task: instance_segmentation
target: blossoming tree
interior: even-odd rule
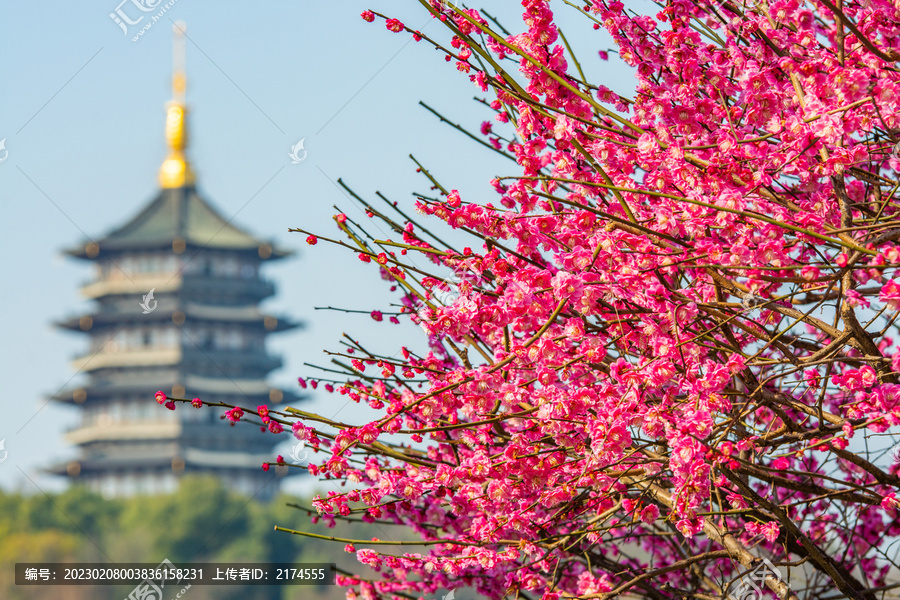
[[[409,319],[426,329],[432,351],[422,356],[402,348],[402,359],[376,355],[349,337],[336,360],[348,373],[340,381],[307,380],[384,412],[377,421],[348,425],[294,409],[228,408],[233,422],[255,413],[276,433],[285,428],[319,452],[308,468],[314,475],[353,482],[357,489],[316,499],[325,518],[408,524],[422,539],[399,556],[384,551],[390,540],[341,540],[381,577],[342,576],[349,598],[419,597],[467,585],[492,598],[609,598],[623,593],[653,599],[743,596],[748,571],[755,586],[776,597],[878,598],[898,580],[891,537],[898,535],[898,465],[887,454],[891,430],[900,424],[900,353],[892,338],[900,304],[899,201],[900,7],[890,0],[661,1],[655,15],[637,14],[617,0],[562,1],[558,9],[578,11],[592,29],[606,29],[638,81],[627,97],[588,80],[545,0],[525,0],[521,33],[512,35],[489,15],[448,2],[420,2],[446,29],[444,37],[429,37],[388,16],[366,10],[362,17],[439,49],[484,94],[499,123],[481,126],[487,145],[516,162],[511,175],[491,181],[498,198],[465,198],[420,165],[436,196],[417,199],[418,222],[399,209],[362,202],[369,216],[392,227],[397,239],[370,238],[364,224],[337,214],[334,240],[302,230],[309,243],[332,241],[377,267],[399,292],[397,318]],[[471,247],[457,248],[441,241],[440,220],[471,237]]]

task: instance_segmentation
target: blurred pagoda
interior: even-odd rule
[[[90,241],[65,253],[94,264],[96,278],[81,288],[84,295],[96,302],[93,312],[57,323],[63,328],[88,334],[91,350],[73,362],[75,369],[88,375],[86,385],[61,391],[52,399],[81,407],[81,424],[67,433],[66,439],[79,447],[80,457],[49,469],[110,497],[173,491],[181,474],[211,473],[221,477],[229,488],[257,498],[271,498],[278,485],[271,480],[276,470],[265,472],[261,468],[263,461],[272,461],[275,442],[285,440],[243,422],[233,428],[219,418],[225,409],[182,405],[172,412],[154,402],[154,393],[160,389],[171,396],[246,406],[290,404],[300,399],[295,393],[268,386],[266,376],[283,363],[265,351],[266,335],[300,326],[283,318],[263,314],[257,304],[276,293],[273,283],[260,278],[260,265],[291,254],[245,232],[226,220],[197,192],[193,170],[185,154],[187,145],[183,26],[176,23],[172,99],[167,105],[165,132],[169,153],[159,170],[159,192],[134,218],[98,241]]]

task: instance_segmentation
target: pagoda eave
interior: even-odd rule
[[[170,470],[187,471],[193,468],[204,471],[219,470],[227,472],[242,471],[260,474],[260,478],[266,476],[261,469],[262,462],[275,461],[271,453],[259,453],[255,454],[217,451],[213,452],[190,448],[181,448],[176,451],[167,451],[152,453],[145,453],[140,456],[124,455],[84,458],[74,460],[49,466],[43,471],[49,474],[74,477],[106,474],[112,472],[128,473],[144,470]]]
[[[223,395],[240,396],[247,406],[272,403],[283,404],[292,404],[306,400],[309,396],[292,390],[266,385],[250,387],[239,382],[233,383],[231,388],[215,384],[210,385],[194,382],[189,377],[184,381],[174,378],[159,378],[148,384],[142,383],[102,386],[86,386],[64,389],[45,398],[51,401],[78,406],[89,402],[112,399],[124,394],[148,392],[148,402],[153,400],[148,391],[159,389],[167,392],[171,391],[171,396],[198,397],[202,399]],[[184,388],[183,394],[176,394],[172,389],[177,386]]]
[[[265,261],[279,260],[295,255],[296,251],[289,249],[275,247],[268,243],[264,243],[259,246],[242,247],[226,246],[211,246],[200,241],[187,241],[179,239],[169,239],[150,242],[119,244],[101,241],[96,243],[88,243],[81,247],[65,249],[61,253],[74,258],[91,261],[112,258],[120,254],[138,251],[154,251],[167,252],[172,250],[179,242],[183,244],[182,254],[188,254],[192,251],[212,249],[244,254],[248,256],[257,256]],[[261,252],[261,247],[271,249]]]
[[[142,323],[158,324],[173,321],[176,316],[183,317],[182,322],[200,323],[216,325],[225,324],[231,325],[236,323],[251,330],[263,331],[267,333],[277,333],[297,329],[305,329],[306,323],[302,321],[294,321],[284,317],[278,317],[271,315],[260,315],[255,318],[245,320],[225,319],[208,316],[201,313],[175,310],[177,311],[154,311],[146,315],[141,315]],[[113,314],[105,313],[89,313],[54,322],[54,326],[60,329],[79,332],[86,332],[101,326],[107,326],[114,327],[134,321],[134,315],[122,313]]]

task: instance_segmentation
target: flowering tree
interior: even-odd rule
[[[400,296],[393,319],[408,318],[426,329],[431,350],[423,356],[402,348],[402,360],[376,355],[349,338],[336,358],[347,370],[347,379],[309,381],[385,412],[376,422],[352,425],[297,411],[229,407],[232,421],[254,412],[276,433],[284,427],[328,458],[308,466],[311,473],[361,488],[316,499],[315,506],[327,518],[406,524],[421,536],[420,551],[391,556],[383,547],[394,540],[341,540],[382,577],[375,581],[347,575],[348,598],[417,597],[465,584],[492,598],[608,598],[624,593],[654,599],[742,595],[750,582],[779,597],[881,598],[897,579],[890,537],[898,535],[898,465],[887,456],[885,433],[900,424],[900,353],[891,337],[900,308],[898,191],[900,9],[889,0],[779,0],[756,3],[667,0],[655,15],[637,14],[617,0],[563,3],[614,39],[619,57],[634,69],[638,86],[628,97],[588,80],[544,0],[524,0],[523,31],[513,36],[489,15],[448,2],[420,1],[447,28],[449,43],[410,29],[396,19],[366,10],[362,17],[437,48],[481,90],[499,122],[483,124],[480,141],[517,163],[514,174],[491,181],[499,199],[465,198],[418,165],[436,193],[415,203],[426,227],[390,205],[383,211],[359,198],[370,217],[391,226],[398,239],[376,240],[345,214],[335,216],[340,240],[297,231],[350,249],[392,282]],[[474,249],[442,243],[438,220],[471,236]],[[455,293],[447,294],[447,267]]]

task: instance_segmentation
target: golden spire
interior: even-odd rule
[[[165,134],[169,152],[159,171],[159,182],[162,188],[177,188],[194,184],[194,175],[184,153],[187,143],[185,92],[186,88],[184,33],[186,28],[183,22],[177,22],[174,26],[172,99],[166,106],[167,110]]]

